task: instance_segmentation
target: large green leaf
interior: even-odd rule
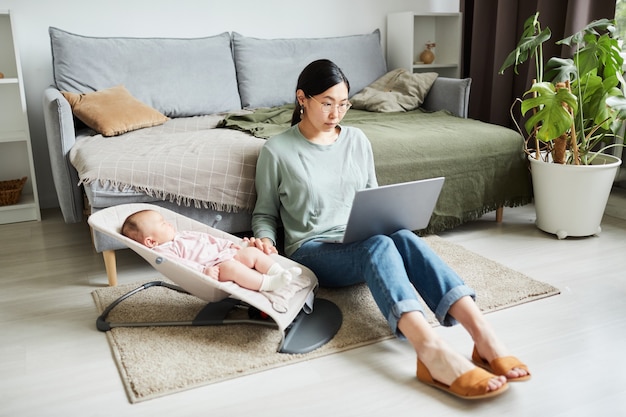
[[[603,35],[597,42],[602,53],[600,57],[603,67],[602,74],[604,78],[615,76],[619,73],[620,77],[623,72],[623,65],[624,61],[621,52],[617,39],[611,38],[607,35]]]
[[[612,76],[616,71],[616,63],[615,56],[612,56],[613,40],[607,35],[603,35],[596,39],[590,35],[586,35],[586,42],[575,54],[574,59],[579,69],[579,74],[581,78],[590,71],[598,70],[597,73],[605,76]]]
[[[590,71],[597,69],[600,76],[605,77],[609,77],[622,72],[623,59],[620,53],[620,48],[618,44],[618,39],[614,37],[616,29],[613,21],[606,19],[600,19],[590,23],[580,31],[569,37],[557,42],[557,44],[567,45],[575,49],[574,60],[578,68],[579,76],[582,77]]]
[[[570,129],[573,119],[571,115],[563,105],[565,103],[576,112],[577,106],[577,98],[565,88],[556,89],[550,82],[542,82],[533,85],[526,95],[536,94],[536,97],[531,97],[523,100],[521,106],[522,115],[526,115],[528,111],[535,110],[525,123],[525,128],[530,135],[538,125],[537,138],[545,142],[547,142],[559,137]]]
[[[591,22],[586,26],[578,32],[568,37],[555,43],[558,45],[562,44],[570,46],[574,46],[582,43],[583,39],[586,34],[591,34],[595,36],[599,35],[601,33],[608,32],[612,34],[615,33],[615,26],[613,21],[606,19],[600,19]]]
[[[621,91],[618,87],[619,83],[618,78],[614,75],[603,80],[603,79],[592,70],[588,75],[572,84],[572,90],[579,100],[579,112],[582,112],[582,118],[586,120],[586,126],[599,125],[604,129],[610,129],[610,125],[614,117],[614,112],[607,104],[607,99],[611,96],[617,96],[622,95]],[[579,123],[579,117],[577,117],[577,123]]]
[[[517,67],[525,62],[529,58],[535,56],[537,52],[544,42],[551,38],[551,32],[549,28],[542,30],[541,31],[538,19],[538,12],[525,21],[522,35],[515,49],[509,53],[498,72],[500,74],[513,65],[515,74],[519,74]]]
[[[602,94],[605,91],[602,78],[597,75],[594,70],[590,73],[586,74],[586,76],[575,81],[571,84],[572,92],[578,97],[580,106],[583,108],[593,102],[598,100],[599,98],[598,94]],[[597,108],[597,105],[593,106]]]
[[[556,57],[552,57],[546,64],[545,79],[554,82],[552,83],[562,82],[569,80],[574,80],[578,78],[578,70],[572,59],[568,59]]]

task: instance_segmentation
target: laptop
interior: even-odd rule
[[[420,230],[427,227],[436,204],[444,182],[445,177],[438,177],[427,179],[388,185],[361,190],[356,193],[344,234],[342,239],[319,239],[324,242],[341,243],[349,243],[364,240],[372,236],[380,234],[389,235],[401,229]]]

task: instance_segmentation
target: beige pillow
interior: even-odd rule
[[[438,76],[436,72],[420,73],[412,73],[405,69],[397,69],[387,73],[353,96],[350,101],[355,109],[365,110],[379,112],[397,112],[408,111],[416,109],[423,103],[424,99]]]
[[[88,126],[104,136],[113,136],[139,129],[163,124],[168,118],[156,110],[133,97],[123,85],[93,92],[81,94],[66,92],[61,92],[69,103],[75,116]]]

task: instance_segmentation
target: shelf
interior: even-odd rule
[[[19,130],[14,131],[0,131],[0,143],[16,142],[27,141],[28,137],[25,131]]]
[[[4,224],[18,222],[39,220],[40,216],[39,207],[32,194],[22,194],[20,200],[17,204],[0,206],[0,224]]]
[[[8,180],[27,177],[28,181],[24,185],[20,201],[14,205],[0,206],[0,224],[27,221],[36,221],[41,219],[39,204],[28,122],[26,103],[18,50],[14,37],[11,15],[9,11],[0,11],[0,70],[4,77],[0,79],[0,180]]]
[[[458,66],[459,65],[453,63],[449,64],[439,64],[435,62],[431,63],[433,64],[414,64],[411,68],[418,69],[426,69],[433,68],[431,69],[448,68],[457,68]]]
[[[460,77],[461,63],[461,39],[462,17],[461,13],[428,13],[398,12],[387,15],[387,61],[390,69],[405,68],[413,72],[438,72],[440,76],[456,78]],[[435,61],[430,64],[417,64],[420,55],[428,42],[437,44],[432,50],[435,55]]]

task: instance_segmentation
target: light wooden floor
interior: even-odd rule
[[[613,191],[600,237],[559,240],[534,228],[533,206],[505,210],[504,224],[493,223],[493,213],[441,236],[537,279],[551,283],[561,289],[561,295],[490,314],[489,318],[513,351],[531,366],[534,376],[530,382],[514,384],[506,395],[487,402],[469,403],[455,399],[415,381],[415,356],[406,344],[393,340],[335,355],[133,405],[128,402],[104,334],[95,329],[96,310],[90,292],[107,283],[101,256],[92,251],[87,225],[64,225],[58,210],[44,211],[42,223],[26,223],[0,226],[0,416],[247,416],[395,416],[416,415],[441,417],[473,414],[483,416],[626,416],[626,365],[622,356],[626,350],[626,193]],[[120,284],[158,277],[131,251],[121,251],[118,262]],[[437,329],[445,338],[469,356],[472,343],[461,328]]]

